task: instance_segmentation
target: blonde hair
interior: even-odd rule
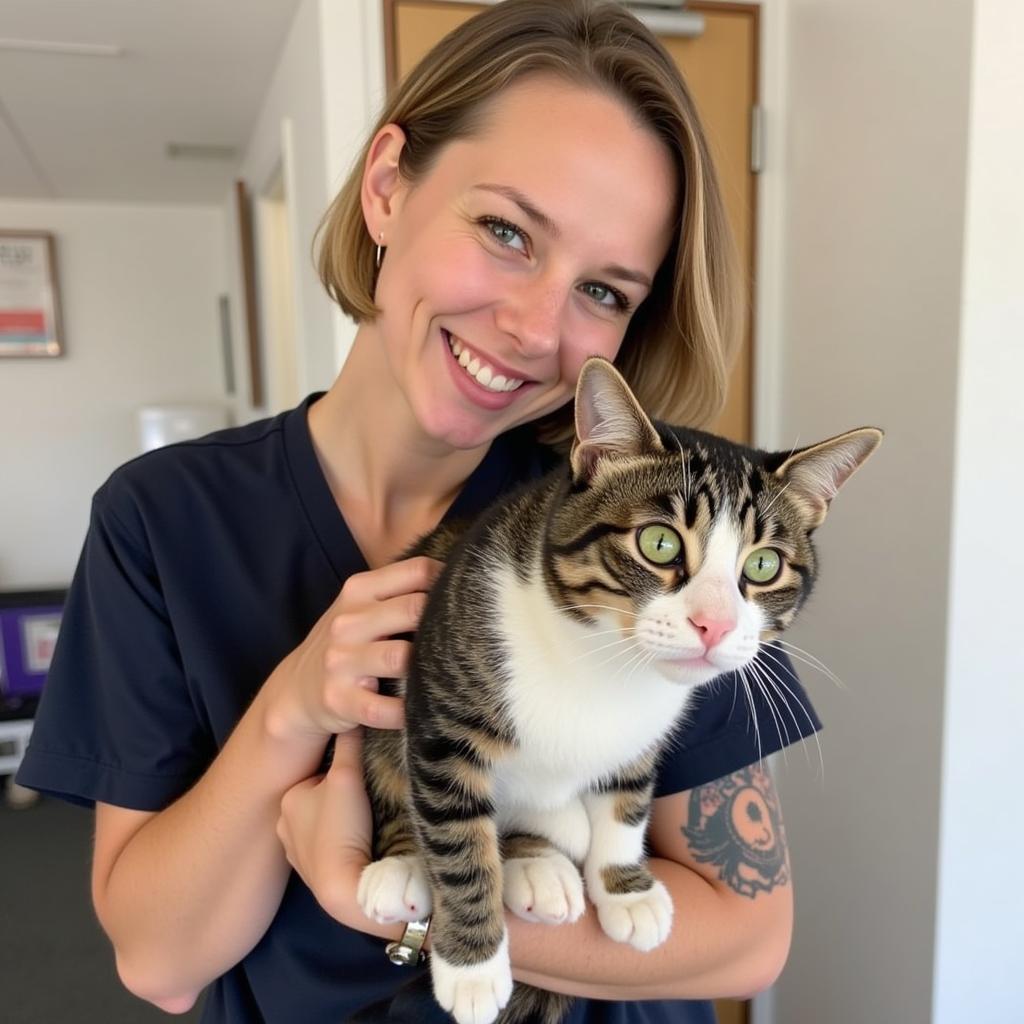
[[[616,96],[665,146],[672,158],[678,184],[675,228],[669,249],[655,276],[652,291],[632,316],[615,363],[647,412],[657,418],[681,424],[706,425],[724,404],[728,370],[741,328],[741,283],[717,178],[693,99],[671,57],[652,33],[625,8],[607,0],[505,0],[471,18],[442,39],[391,94],[347,180],[323,216],[314,238],[319,275],[328,293],[356,323],[376,318],[374,242],[366,228],[360,198],[363,171],[374,135],[387,123],[399,124],[407,138],[399,157],[399,174],[413,187],[427,176],[446,144],[471,137],[485,127],[488,101],[529,74],[547,73]],[[538,436],[550,443],[562,444],[573,436],[571,404],[537,422]]]

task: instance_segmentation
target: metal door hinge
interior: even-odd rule
[[[752,105],[751,110],[750,135],[750,169],[753,174],[759,174],[764,169],[764,152],[765,138],[764,109],[759,105]]]

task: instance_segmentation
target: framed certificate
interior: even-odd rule
[[[54,238],[50,232],[0,230],[0,357],[55,357],[64,353],[60,319],[60,310]]]

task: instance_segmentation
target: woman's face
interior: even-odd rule
[[[373,325],[391,372],[426,435],[458,448],[475,448],[514,426],[547,414],[572,399],[581,365],[590,354],[615,358],[633,312],[649,293],[650,283],[671,242],[676,196],[672,160],[661,142],[647,129],[639,126],[622,103],[604,94],[547,77],[527,79],[505,91],[493,102],[484,132],[445,146],[431,172],[417,187],[397,186],[383,226],[386,249],[375,298],[383,313]]]

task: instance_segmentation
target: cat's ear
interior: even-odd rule
[[[575,421],[576,433],[570,457],[574,481],[578,483],[591,479],[601,458],[618,457],[664,451],[659,435],[620,374],[610,362],[600,357],[591,357],[584,365],[578,378],[575,401]]]
[[[877,448],[884,436],[881,430],[871,427],[863,427],[840,435],[789,455],[781,453],[775,457],[783,460],[774,473],[787,487],[787,492],[805,511],[812,529],[820,525],[826,515],[831,501],[840,488]]]

